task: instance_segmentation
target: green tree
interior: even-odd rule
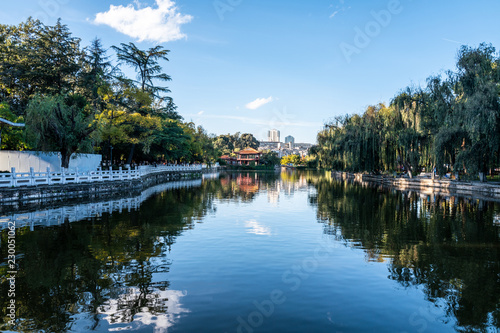
[[[235,148],[231,135],[227,134],[229,135],[220,135],[215,139],[214,144],[215,149],[219,151],[221,155],[227,155],[231,153],[232,153]]]
[[[68,168],[71,155],[75,152],[88,152],[92,151],[92,142],[89,135],[94,131],[93,120],[93,114],[89,112],[89,109],[85,99],[79,95],[60,95],[58,96],[37,96],[29,103],[27,111],[26,124],[29,139],[32,146],[43,151],[58,151],[61,153],[62,167]]]
[[[279,158],[277,153],[273,151],[268,150],[268,151],[263,152],[262,156],[260,160],[260,163],[267,166],[273,166],[280,165],[280,158]]]
[[[68,28],[59,19],[55,26],[44,26],[40,21],[29,18],[26,22],[16,26],[0,25],[0,93],[3,100],[8,102],[12,111],[17,115],[23,115],[30,100],[37,94],[67,94],[75,91],[78,76],[81,69],[80,63],[84,55],[80,48],[80,39],[73,37]]]
[[[140,50],[134,43],[130,42],[129,44],[120,43],[121,47],[114,46],[112,47],[117,53],[118,59],[136,70],[137,74],[137,82],[142,92],[147,91],[158,97],[158,93],[166,93],[171,91],[166,87],[156,86],[153,82],[157,80],[162,81],[170,81],[172,77],[162,72],[162,68],[159,63],[160,60],[168,61],[167,55],[170,51],[165,49],[159,45],[148,50]]]
[[[245,149],[245,148],[249,147],[255,149],[259,148],[260,143],[252,134],[246,133],[242,134],[237,139],[235,145],[234,143],[235,148]]]
[[[281,165],[285,165],[292,164],[293,166],[297,166],[301,163],[301,159],[299,155],[289,155],[281,158]]]
[[[166,109],[160,105],[164,98],[158,94],[170,92],[169,88],[155,85],[155,81],[170,81],[171,77],[162,72],[162,68],[159,63],[160,60],[168,61],[167,55],[170,50],[166,50],[161,46],[157,46],[145,51],[138,49],[134,43],[125,44],[122,42],[121,47],[113,46],[113,48],[116,52],[119,60],[132,67],[137,71],[137,81],[123,80],[123,84],[130,86],[126,90],[126,106],[130,113],[136,114],[138,113],[144,116],[156,116],[162,113]],[[146,144],[143,144],[143,152],[148,154],[151,143],[155,140],[154,134],[161,133],[147,128],[143,128],[137,125],[134,129],[135,137],[141,137],[140,141],[133,140],[131,144],[129,155],[127,160],[127,164],[131,164],[136,145],[146,139]],[[172,111],[172,104],[167,104],[167,111]],[[167,97],[168,103],[171,103],[171,99]],[[158,98],[158,103],[154,100]],[[139,85],[136,88],[135,83]]]
[[[459,52],[457,64],[457,72],[454,77],[455,87],[455,93],[457,97],[456,113],[457,117],[455,121],[458,126],[462,127],[466,135],[463,139],[461,149],[457,155],[456,168],[465,168],[469,174],[486,173],[488,169],[499,162],[500,144],[500,108],[499,97],[500,71],[499,67],[500,63],[494,47],[483,43],[477,48],[462,46]]]
[[[100,39],[96,38],[91,43],[90,47],[86,48],[82,67],[82,71],[79,84],[82,90],[82,94],[88,99],[95,110],[100,112],[105,108],[104,93],[109,90],[113,79],[113,74],[115,70],[108,59],[107,52],[103,47]]]

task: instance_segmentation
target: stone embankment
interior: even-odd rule
[[[136,179],[119,180],[83,183],[28,186],[5,188],[0,188],[0,203],[10,205],[22,202],[26,204],[35,202],[39,204],[43,202],[47,203],[61,201],[84,199],[100,199],[104,197],[117,197],[136,194],[149,187],[169,181],[178,180],[185,178],[201,178],[203,170],[194,170],[192,171],[174,171],[148,174]]]
[[[386,176],[354,173],[350,173],[333,171],[331,176],[336,179],[350,181],[362,184],[378,184],[384,187],[388,187],[400,190],[413,190],[430,194],[458,195],[480,199],[500,201],[500,184],[496,183],[458,181],[415,177],[417,178],[397,178]]]

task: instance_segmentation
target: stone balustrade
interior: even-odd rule
[[[94,171],[89,171],[85,172],[76,170],[64,170],[61,172],[51,172],[50,168],[47,168],[46,172],[34,172],[32,167],[30,172],[16,172],[15,168],[12,168],[10,173],[0,173],[0,188],[12,188],[25,186],[50,185],[78,184],[83,183],[118,181],[138,179],[152,174],[163,173],[202,172],[202,165],[161,165],[159,166],[140,166],[134,169],[127,168],[122,170],[121,166],[118,170],[106,169],[98,169]]]

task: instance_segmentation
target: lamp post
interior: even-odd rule
[[[112,168],[112,161],[113,159],[112,160],[113,154],[112,155],[113,150],[113,147],[114,146],[110,145],[110,165]]]

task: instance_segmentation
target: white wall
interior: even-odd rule
[[[52,172],[61,172],[61,154],[57,152],[45,152],[23,151],[4,151],[0,151],[0,171],[10,171],[13,166],[16,170],[16,172],[29,172],[31,167],[33,168],[35,172],[45,172],[49,166]],[[77,168],[80,171],[89,171],[96,170],[101,162],[102,156],[95,154],[72,154],[70,159],[69,170]]]

